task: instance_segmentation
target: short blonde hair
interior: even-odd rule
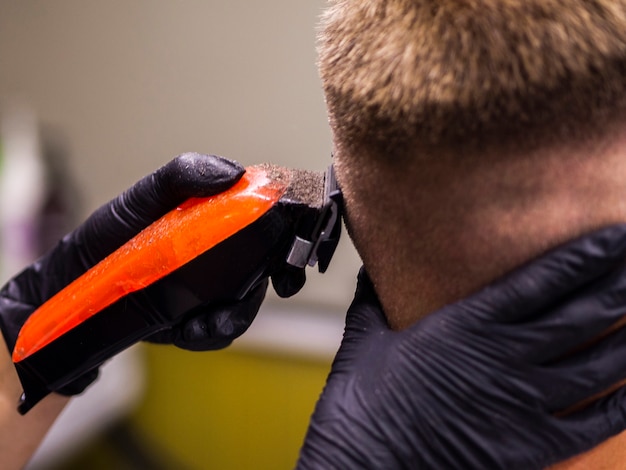
[[[333,0],[323,16],[318,46],[320,71],[336,145],[345,153],[364,152],[387,156],[400,155],[407,145],[447,146],[451,147],[493,144],[517,145],[546,138],[563,139],[598,126],[623,108],[626,79],[626,1],[618,0]]]

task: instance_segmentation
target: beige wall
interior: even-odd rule
[[[99,1],[69,0],[0,0],[0,97],[18,97],[32,105],[44,120],[63,130],[71,144],[73,173],[83,193],[83,211],[87,213],[178,153],[191,150],[225,155],[246,164],[268,161],[288,166],[322,170],[329,162],[331,148],[322,96],[315,67],[315,24],[324,2],[283,0],[268,2],[234,0],[214,1],[119,0]],[[310,275],[311,280],[296,300],[345,307],[351,297],[358,260],[346,238],[327,276]]]

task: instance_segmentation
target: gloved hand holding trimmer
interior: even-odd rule
[[[390,330],[366,272],[360,273],[356,296],[348,313],[344,338],[323,393],[314,412],[297,468],[358,469],[538,469],[586,451],[626,428],[626,390],[622,388],[580,409],[570,408],[626,379],[626,330],[622,328],[606,336],[601,335],[626,316],[626,225],[606,228],[558,248],[472,296],[437,311],[401,333]]]
[[[223,192],[238,182],[244,173],[244,168],[237,163],[218,157],[191,153],[181,155],[150,175],[144,178],[117,198],[102,207],[74,231],[68,235],[52,250],[5,285],[0,292],[0,325],[8,348],[13,351],[20,328],[34,311],[56,293],[156,220],[191,197],[204,197]],[[263,279],[239,302],[201,305],[185,315],[183,321],[152,335],[149,340],[174,344],[182,348],[195,350],[218,349],[226,346],[245,331],[253,320],[265,294],[267,281]],[[282,296],[289,296],[298,291],[304,281],[301,269],[290,267],[278,272],[274,281],[275,288]],[[132,299],[125,300],[128,312],[149,312],[156,307],[167,310],[170,306],[161,304],[157,289],[142,296],[141,303]],[[79,393],[97,377],[97,369],[92,369],[78,379],[55,391],[70,395]]]

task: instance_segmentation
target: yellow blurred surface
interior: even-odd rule
[[[255,354],[229,349],[216,352],[192,353],[169,346],[147,345],[145,351],[148,370],[148,385],[145,399],[132,418],[133,425],[154,444],[188,468],[195,469],[283,469],[293,468],[313,409],[330,368],[330,363],[273,355]]]

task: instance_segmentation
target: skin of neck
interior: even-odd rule
[[[582,143],[549,147],[518,155],[487,154],[479,155],[440,154],[434,155],[421,153],[408,165],[368,165],[337,155],[335,165],[346,203],[348,230],[371,278],[392,328],[401,330],[436,309],[467,296],[500,276],[563,242],[603,226],[626,221],[626,126],[616,125],[605,130],[601,137]]]

